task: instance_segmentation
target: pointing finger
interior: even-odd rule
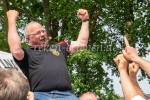
[[[124,42],[126,47],[130,46],[126,36],[124,36]]]

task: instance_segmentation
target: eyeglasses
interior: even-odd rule
[[[46,31],[47,30],[44,29],[40,30],[36,32],[29,34],[27,35],[39,35],[41,33],[45,33]]]

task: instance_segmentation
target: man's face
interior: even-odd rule
[[[32,24],[28,27],[28,32],[27,39],[30,45],[30,46],[35,47],[45,47],[45,46],[47,43],[47,36],[46,31],[40,24],[36,23]]]

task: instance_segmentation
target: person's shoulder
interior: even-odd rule
[[[139,95],[138,95],[134,97],[130,100],[147,100],[145,99]]]
[[[55,45],[59,45],[66,44],[66,41],[65,42],[64,40],[59,42]]]
[[[57,45],[64,45],[69,46],[71,42],[72,41],[67,40],[63,40],[63,41],[57,43]]]

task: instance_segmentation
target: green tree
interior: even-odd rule
[[[93,91],[98,95],[100,99],[105,100],[117,100],[118,98],[113,89],[112,81],[108,76],[107,78],[108,73],[103,69],[104,64],[106,64],[108,68],[112,70],[112,74],[118,75],[118,71],[114,64],[112,59],[119,53],[121,53],[122,48],[124,47],[123,38],[124,35],[127,35],[130,43],[130,45],[137,47],[139,52],[139,55],[144,57],[150,50],[148,49],[150,37],[150,6],[149,0],[88,0],[65,0],[61,1],[55,0],[2,0],[0,3],[0,19],[1,23],[0,28],[0,50],[9,51],[7,40],[7,29],[8,31],[6,12],[10,9],[14,9],[20,12],[20,16],[17,23],[18,31],[21,37],[22,37],[22,41],[25,41],[23,34],[23,29],[28,22],[33,21],[37,21],[43,24],[47,31],[48,36],[52,38],[50,42],[55,43],[64,39],[64,38],[74,40],[77,38],[81,23],[81,22],[76,16],[77,11],[80,7],[88,10],[90,17],[90,39],[86,49],[79,51],[76,53],[69,56],[68,63],[68,68],[73,85],[73,89],[78,96],[84,92],[89,91]],[[147,77],[147,76],[143,71],[141,79]],[[26,42],[21,45],[26,46]],[[59,37],[58,34],[62,34]]]

